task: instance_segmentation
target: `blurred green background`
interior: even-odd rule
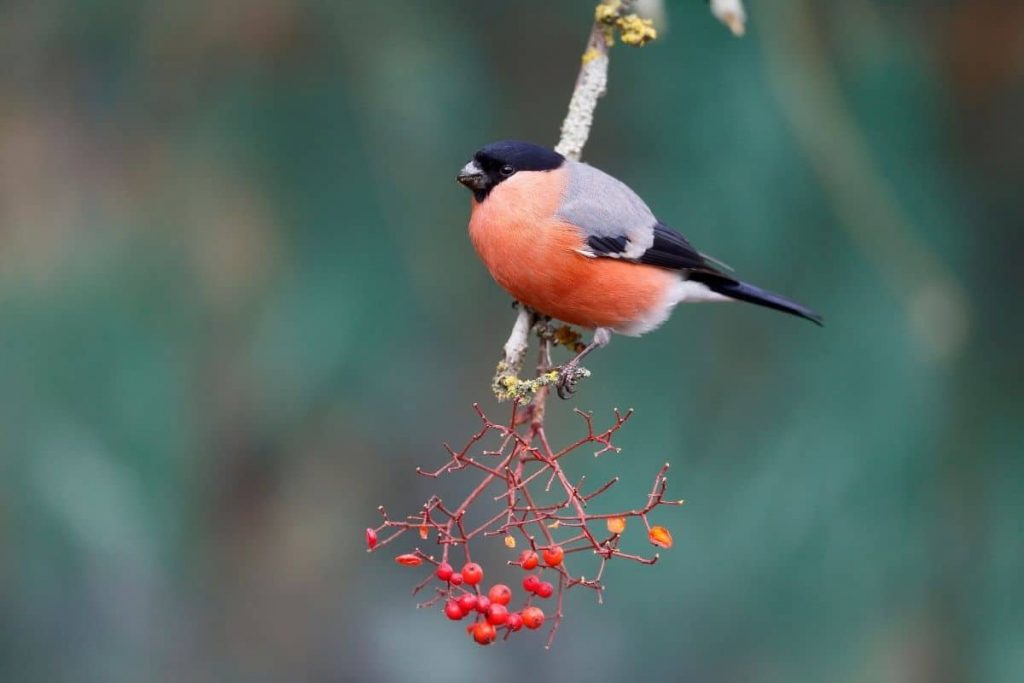
[[[675,531],[676,544],[655,567],[611,566],[605,606],[575,591],[553,651],[534,633],[484,650],[439,615],[413,609],[414,572],[364,551],[363,528],[377,522],[375,507],[411,512],[432,493],[464,490],[415,478],[414,467],[442,462],[441,441],[462,442],[476,427],[472,401],[496,412],[487,384],[515,313],[474,255],[466,236],[469,197],[453,174],[482,143],[508,137],[555,143],[595,0],[497,2],[388,0],[9,1],[0,5],[0,579],[0,679],[7,681],[573,681],[1024,681],[1024,437],[1019,255],[1024,252],[1024,5],[986,0],[754,0],[748,38],[736,41],[697,0],[670,0],[659,40],[648,48],[613,50],[611,82],[584,157],[636,187],[660,217],[753,282],[792,296],[826,314],[825,329],[750,306],[690,306],[643,340],[620,338],[587,364],[595,373],[571,404],[551,403],[550,428],[559,442],[579,434],[570,406],[593,409],[601,422],[615,405],[638,410],[620,438],[623,454],[569,464],[571,472],[623,476],[608,504],[636,505],[662,462],[672,462],[671,488],[689,504],[656,517]],[[484,561],[497,566],[509,552],[495,542]]]

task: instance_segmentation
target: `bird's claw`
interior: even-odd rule
[[[571,397],[576,391],[576,386],[580,380],[590,375],[589,370],[580,366],[575,362],[569,362],[562,366],[559,371],[556,386],[557,393],[560,399],[566,400]]]

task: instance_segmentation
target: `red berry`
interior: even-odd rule
[[[452,578],[454,571],[451,565],[446,562],[442,562],[438,567],[435,573],[438,579],[442,581],[448,581]]]
[[[510,613],[507,618],[506,624],[510,630],[514,632],[518,631],[522,628],[523,624],[523,620],[522,616],[518,613]]]
[[[492,603],[489,607],[486,613],[486,618],[487,622],[495,626],[498,626],[506,623],[509,615],[506,607],[500,604]]]
[[[511,600],[512,594],[510,589],[507,585],[501,584],[496,584],[491,587],[488,593],[488,596],[491,602],[502,605],[508,605]]]
[[[534,574],[530,574],[525,577],[522,583],[524,590],[530,593],[536,593],[541,584],[540,578]]]
[[[477,585],[483,578],[483,571],[480,565],[476,563],[471,562],[464,565],[461,572],[464,581],[469,585]]]
[[[553,593],[553,585],[549,582],[544,581],[540,583],[535,592],[538,597],[546,599],[551,597]]]
[[[551,567],[555,567],[562,563],[564,556],[564,552],[560,545],[554,545],[543,549],[543,556],[545,564]]]
[[[544,612],[539,608],[534,606],[530,606],[523,609],[521,613],[523,624],[529,629],[538,629],[543,625],[545,617]]]
[[[457,600],[450,600],[446,602],[444,610],[446,616],[451,620],[461,620],[465,615],[465,613]]]
[[[457,601],[459,606],[464,614],[468,614],[476,608],[477,602],[477,596],[469,593],[458,596]]]
[[[494,641],[497,635],[495,627],[491,624],[485,621],[481,621],[473,625],[472,632],[472,637],[478,644],[487,645]]]
[[[414,567],[422,564],[422,559],[418,556],[411,553],[407,553],[395,557],[395,561],[400,565]]]
[[[366,542],[368,550],[373,550],[376,545],[378,541],[377,534],[375,530],[371,528],[366,528]]]
[[[455,572],[449,577],[448,582],[454,586],[458,586],[462,584],[464,580],[462,573]]]
[[[487,596],[481,595],[477,597],[476,608],[477,611],[482,614],[485,614],[490,606],[491,606],[491,602]]]
[[[537,553],[532,550],[524,550],[520,555],[519,560],[523,569],[529,571],[537,567],[539,563],[539,559]]]

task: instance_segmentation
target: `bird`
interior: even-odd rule
[[[480,148],[455,178],[473,193],[468,231],[471,242],[494,280],[518,302],[538,314],[594,331],[593,340],[558,371],[557,392],[564,399],[574,393],[580,362],[595,349],[608,345],[613,333],[638,337],[659,327],[679,303],[743,301],[773,309],[823,325],[822,317],[813,310],[780,295],[742,281],[722,269],[723,263],[696,250],[687,238],[657,218],[640,196],[624,183],[596,167],[566,157],[546,147],[518,140],[501,140]]]

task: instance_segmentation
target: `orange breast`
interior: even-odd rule
[[[626,326],[666,303],[666,295],[679,280],[678,275],[660,268],[607,258],[594,258],[583,255],[584,239],[580,230],[555,218],[566,182],[565,170],[547,172],[520,172],[497,186],[482,203],[474,201],[469,231],[472,242],[494,279],[517,300],[538,311],[571,324],[592,328]]]

